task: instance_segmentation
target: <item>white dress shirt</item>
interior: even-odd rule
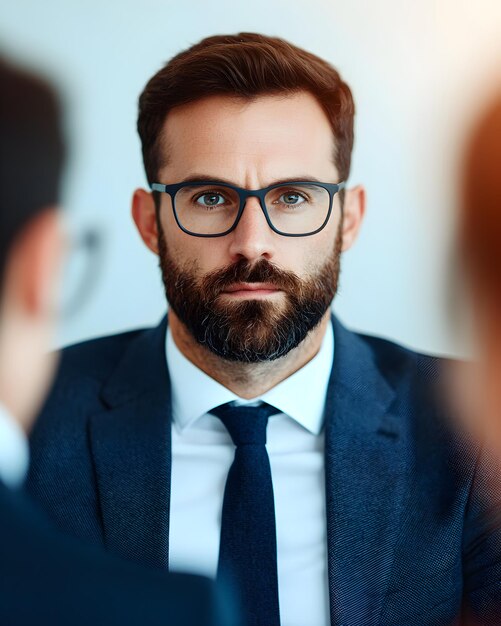
[[[274,489],[277,539],[277,557],[281,626],[326,626],[330,623],[328,585],[323,425],[325,400],[334,352],[333,329],[329,324],[321,349],[309,363],[260,397],[249,400],[242,399],[207,375],[185,358],[176,345],[168,328],[166,339],[166,357],[172,386],[172,469],[170,519],[170,569],[174,571],[189,571],[215,578],[217,570],[223,497],[226,478],[234,457],[235,446],[221,421],[207,412],[219,405],[233,400],[240,404],[254,404],[262,399],[283,412],[270,417],[267,429],[267,450],[269,455]]]
[[[7,487],[14,488],[19,487],[23,482],[27,474],[29,461],[29,449],[26,435],[16,420],[14,420],[10,414],[1,403],[0,405],[0,479]]]

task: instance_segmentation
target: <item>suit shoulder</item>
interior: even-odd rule
[[[89,384],[93,381],[99,385],[106,381],[122,358],[131,343],[148,329],[144,328],[87,340],[67,346],[61,350],[59,366],[54,386],[54,390],[68,387],[77,380],[80,387],[86,380]]]
[[[452,363],[453,359],[446,357],[419,352],[389,339],[368,334],[362,333],[356,333],[361,340],[365,343],[370,350],[379,369],[383,372],[390,378],[399,377],[405,372],[414,374],[419,377],[422,381],[432,381],[436,379],[448,364]]]
[[[38,441],[47,433],[54,437],[54,424],[58,433],[66,432],[65,429],[71,429],[85,419],[87,414],[101,408],[100,392],[103,386],[109,379],[131,344],[148,329],[138,329],[122,333],[83,341],[64,348],[60,351],[60,359],[56,375],[50,392],[44,403],[30,438],[31,443]]]

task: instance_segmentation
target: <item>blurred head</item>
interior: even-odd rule
[[[472,290],[484,313],[494,318],[489,324],[494,323],[494,328],[501,334],[501,292],[501,108],[501,91],[499,96],[483,113],[472,133],[464,162],[464,166],[460,237],[461,255],[468,274]]]
[[[462,199],[460,217],[459,242],[460,257],[472,299],[479,353],[479,362],[476,368],[468,373],[470,381],[465,381],[463,386],[469,393],[469,424],[477,434],[501,447],[501,388],[499,383],[501,374],[501,90],[496,99],[483,111],[471,133],[464,158],[462,172]]]
[[[25,427],[29,426],[48,388],[54,368],[54,356],[47,356],[55,324],[55,303],[54,296],[63,244],[57,209],[61,171],[64,155],[59,104],[53,90],[43,80],[0,59],[0,401]]]
[[[258,189],[287,180],[318,181],[331,184],[345,181],[349,174],[353,141],[354,104],[350,90],[333,67],[323,60],[283,40],[256,34],[244,33],[233,36],[211,36],[176,56],[149,81],[140,97],[138,125],[148,183],[172,184],[187,180],[225,181],[245,189]],[[133,201],[133,218],[146,245],[160,257],[160,264],[171,315],[178,319],[198,342],[225,359],[252,362],[279,358],[298,345],[326,314],[337,289],[341,252],[352,245],[362,220],[365,198],[363,188],[357,187],[333,196],[332,213],[324,229],[310,236],[286,237],[270,229],[257,197],[248,198],[236,229],[224,236],[203,238],[185,233],[176,224],[170,195],[136,189]],[[217,187],[210,190],[213,199],[226,203],[224,191]],[[237,291],[238,286],[263,288]]]

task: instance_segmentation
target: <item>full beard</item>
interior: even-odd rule
[[[197,342],[206,347],[214,354],[228,361],[244,363],[259,363],[279,359],[298,346],[321,321],[336,295],[339,279],[342,242],[342,224],[340,223],[331,255],[317,271],[306,279],[299,278],[295,273],[283,270],[264,258],[252,266],[244,258],[230,266],[207,274],[201,279],[197,279],[194,273],[180,268],[169,253],[162,228],[158,220],[158,237],[159,259],[165,292],[169,305]],[[271,283],[282,292],[279,303],[268,300],[254,299],[232,301],[220,295],[234,283],[253,283]]]

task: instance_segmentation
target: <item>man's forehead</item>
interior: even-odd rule
[[[319,164],[332,161],[334,139],[328,118],[317,100],[306,91],[290,95],[267,95],[248,100],[238,99],[228,96],[212,96],[177,108],[169,113],[163,125],[161,141],[162,165],[178,163],[183,166],[205,171],[210,164],[215,169],[220,161],[236,160],[240,162],[251,161],[264,166],[277,160],[282,161],[285,168],[303,160],[315,161]]]

